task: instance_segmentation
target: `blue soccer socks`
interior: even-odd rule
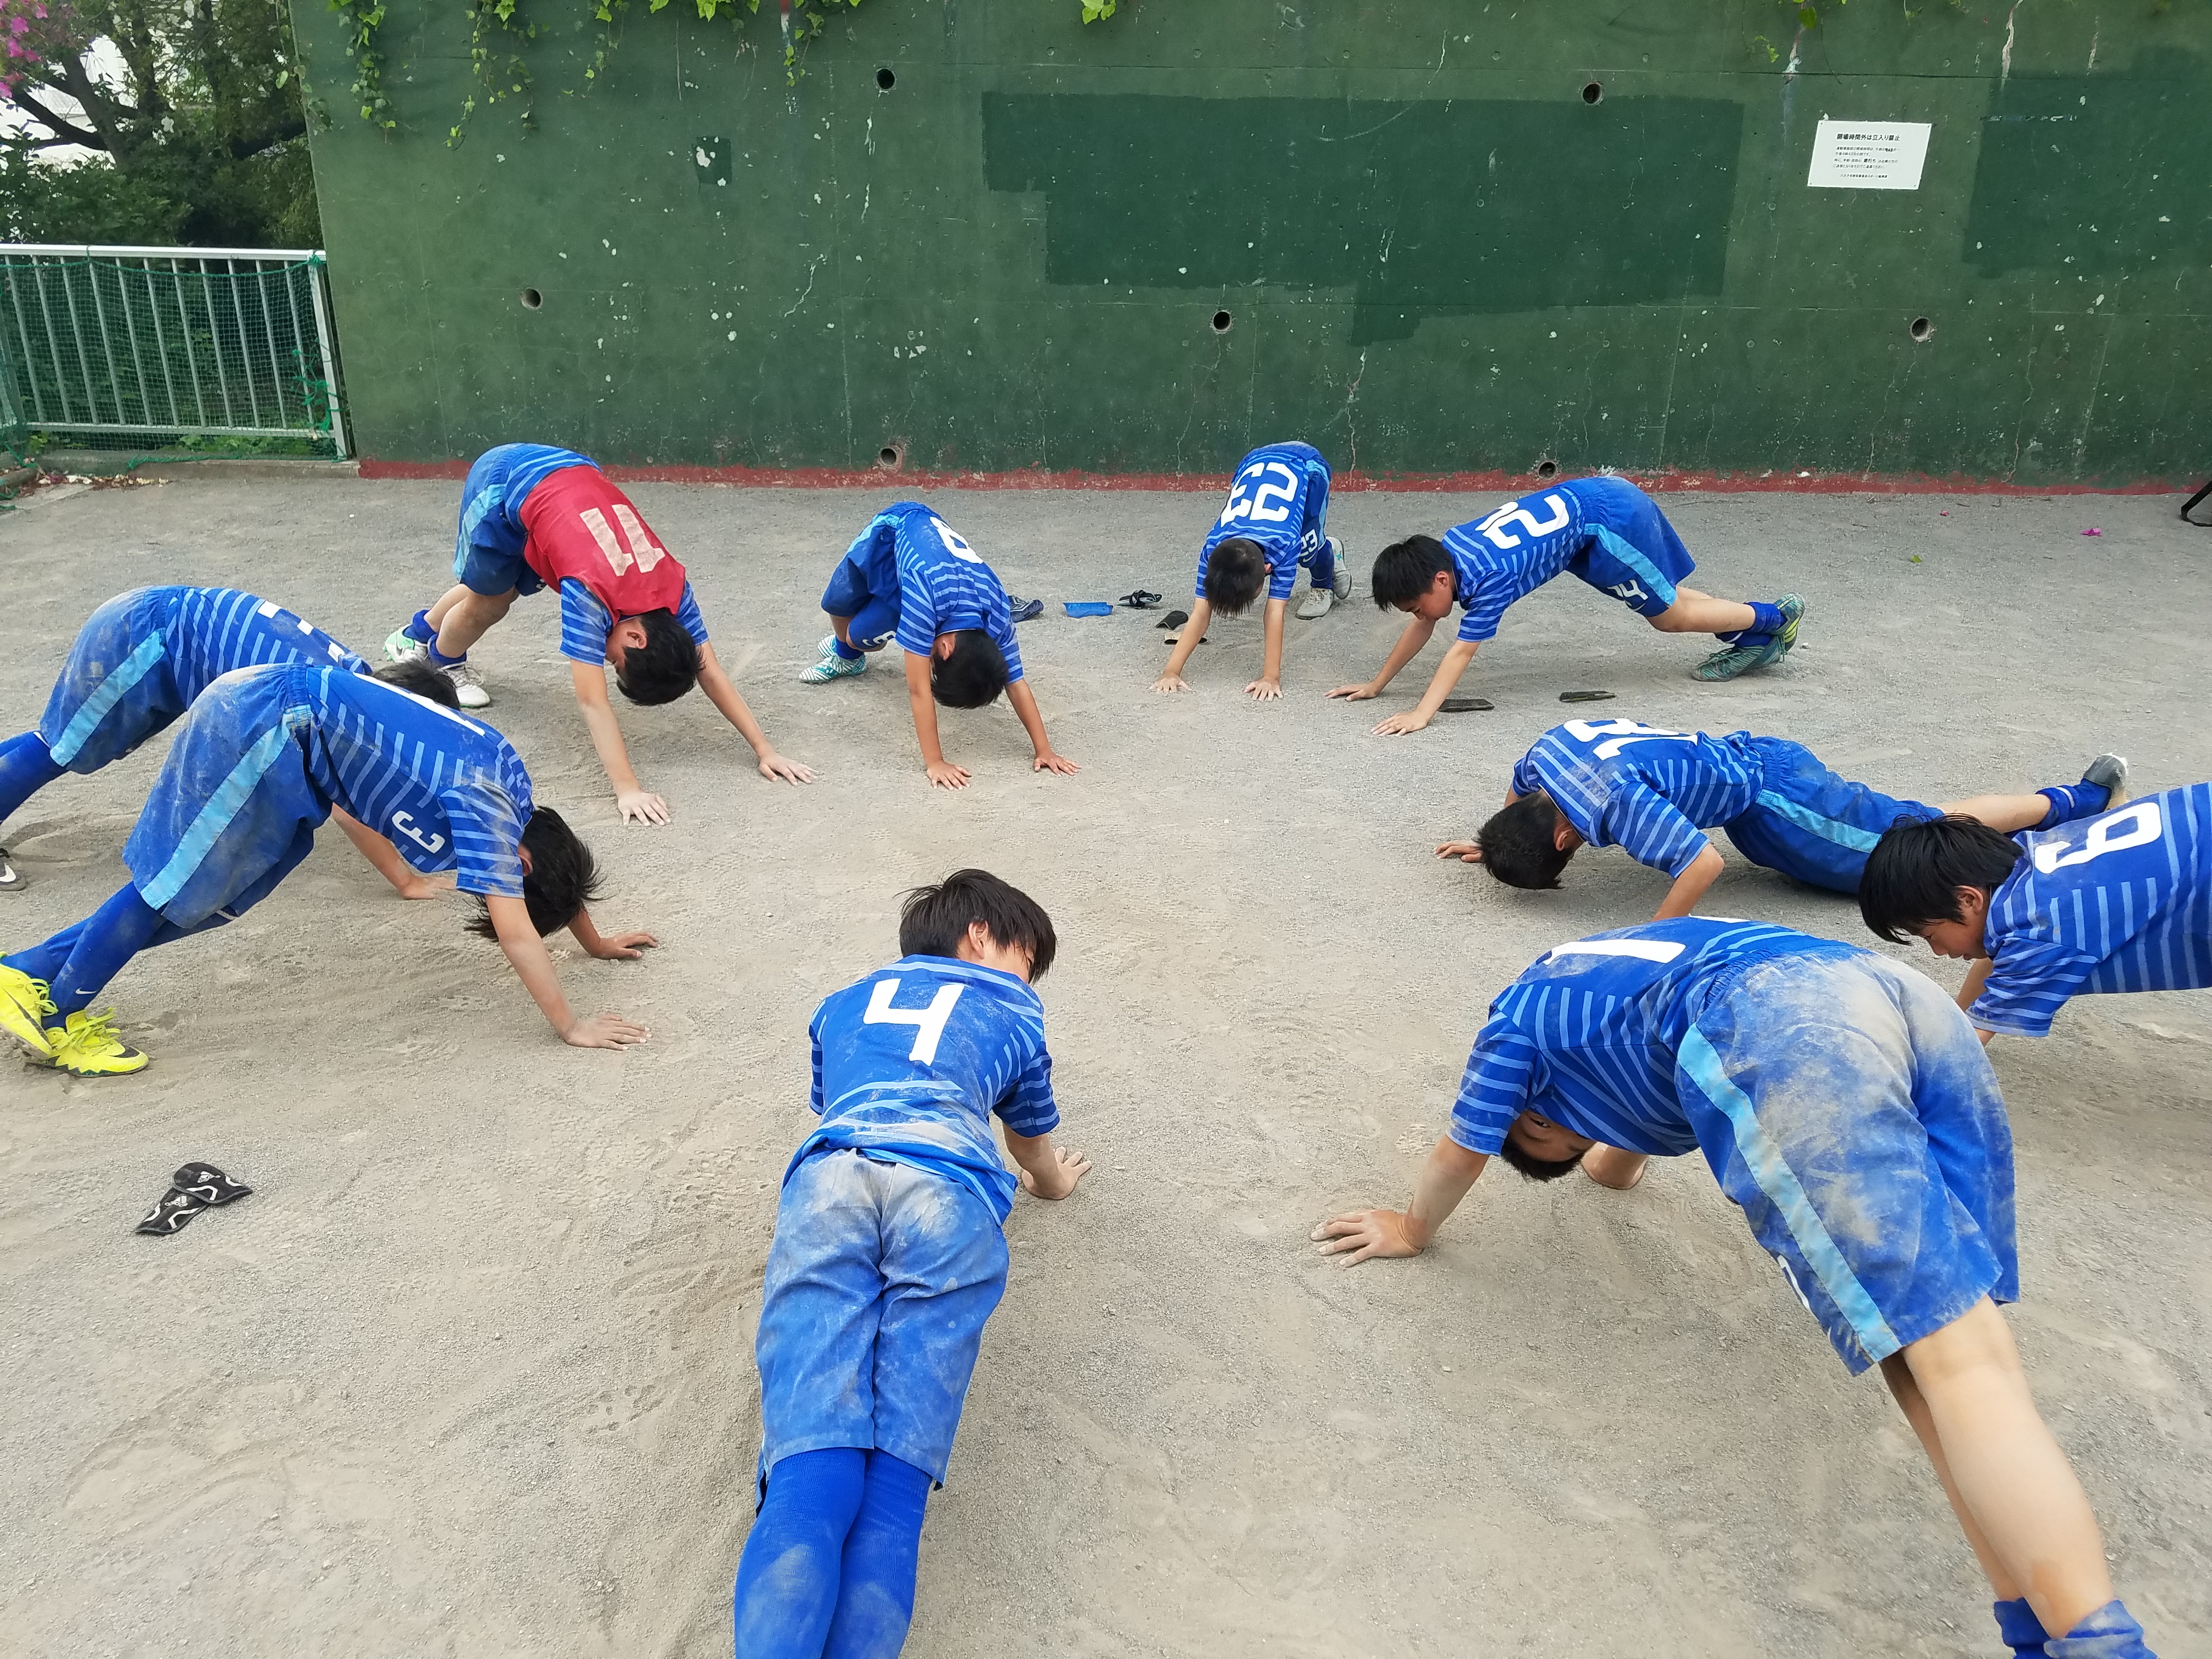
[[[732,1596],[736,1653],[750,1659],[819,1659],[836,1611],[844,1552],[866,1493],[868,1453],[857,1448],[831,1448],[793,1455],[776,1462],[769,1473],[766,1496],[742,1553]]]
[[[409,623],[401,630],[407,637],[427,646],[435,640],[438,629],[428,622],[427,610],[417,611]]]
[[[61,775],[65,769],[53,761],[49,748],[37,732],[27,732],[0,744],[0,822],[4,822],[41,787]]]
[[[902,1647],[912,1619],[920,1537],[932,1480],[927,1472],[878,1449],[868,1453],[865,1495],[845,1544],[835,1613],[823,1659],[894,1659]]]
[[[2015,1656],[2041,1656],[2046,1653],[2047,1634],[2025,1597],[1993,1602],[1993,1611],[2002,1639]]]
[[[2066,1636],[2047,1638],[2044,1650],[2051,1659],[2157,1659],[2145,1644],[2143,1629],[2128,1613],[2121,1601],[2113,1600],[2081,1620]]]

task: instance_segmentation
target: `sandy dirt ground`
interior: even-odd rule
[[[563,1049],[459,902],[400,902],[333,832],[281,892],[222,933],[143,957],[111,988],[149,1072],[100,1084],[0,1068],[1,1457],[0,1650],[32,1655],[723,1655],[759,1422],[750,1345],[779,1176],[808,1118],[806,1020],[820,996],[892,957],[900,890],[980,863],[1038,896],[1060,927],[1060,963],[1043,983],[1067,1140],[1099,1163],[1074,1200],[1014,1208],[1011,1290],[988,1330],[948,1486],[930,1507],[913,1655],[1990,1655],[1987,1595],[1935,1482],[1878,1380],[1851,1381],[1697,1160],[1662,1162],[1632,1194],[1487,1176],[1425,1259],[1345,1270],[1313,1255],[1307,1229],[1334,1209],[1401,1199],[1447,1111],[1487,1000],[1551,944],[1649,915],[1664,884],[1615,854],[1583,855],[1562,893],[1516,894],[1430,850],[1480,822],[1565,689],[1613,690],[1603,715],[1796,737],[1848,774],[1925,799],[2070,780],[2102,748],[2130,754],[2142,789],[2212,777],[2211,541],[2161,500],[1682,496],[1666,502],[1713,592],[1808,596],[1804,642],[1783,671],[1722,686],[1686,678],[1705,642],[1662,637],[1571,580],[1521,605],[1462,685],[1498,705],[1397,739],[1368,727],[1417,696],[1435,651],[1382,702],[1346,708],[1321,692],[1372,672],[1396,626],[1364,600],[1291,629],[1283,702],[1251,704],[1258,622],[1217,623],[1180,699],[1146,694],[1166,647],[1147,617],[1068,620],[1057,601],[1186,588],[1211,495],[943,493],[934,501],[1020,592],[1055,602],[1021,637],[1033,684],[1075,778],[1036,777],[1006,709],[945,716],[947,749],[977,776],[964,794],[927,788],[895,673],[805,688],[822,581],[853,533],[895,491],[778,493],[641,485],[635,498],[690,569],[724,660],[780,745],[820,769],[809,789],[769,783],[704,701],[622,714],[640,774],[672,803],[670,827],[620,828],[572,702],[550,602],[524,603],[476,655],[544,799],[580,819],[612,878],[601,924],[656,929],[663,947],[636,965],[559,957],[572,1000],[648,1021],[653,1042],[625,1054]],[[2167,1659],[2212,1656],[2212,996],[2082,999],[2044,1042],[2000,1039],[1995,1056],[2016,1127],[2025,1299],[2011,1316],[2045,1410],[2092,1492],[2122,1590]],[[457,485],[208,477],[39,498],[0,519],[11,647],[0,659],[0,730],[33,724],[75,629],[100,599],[148,581],[230,582],[283,599],[365,651],[446,585]],[[100,775],[48,788],[6,830],[33,886],[0,902],[0,944],[21,943],[80,916],[123,879],[118,852],[161,755],[161,740]],[[1850,902],[1790,886],[1735,857],[1707,908],[1860,939]],[[1382,541],[1476,515],[1487,500],[1370,493],[1331,503],[1361,576]],[[257,1191],[165,1242],[130,1231],[184,1158],[212,1159]]]

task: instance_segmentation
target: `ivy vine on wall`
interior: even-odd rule
[[[534,126],[536,83],[518,47],[539,37],[539,23],[518,15],[520,0],[465,0],[471,18],[470,58],[475,83],[446,140],[449,147],[459,145],[469,119],[479,106],[515,97],[523,100],[521,121],[526,129]],[[386,0],[329,0],[330,9],[346,19],[346,54],[354,61],[349,94],[358,104],[362,118],[389,132],[398,126],[382,83],[386,58],[381,43]],[[855,8],[861,0],[777,0],[787,83],[793,85],[804,76],[803,48],[824,31],[831,9],[841,3]],[[598,30],[592,57],[582,73],[586,87],[601,77],[617,40],[617,28],[629,0],[583,0]],[[698,17],[705,22],[726,15],[738,27],[760,9],[761,0],[692,0]],[[1120,0],[1079,0],[1084,24],[1114,16]],[[647,0],[647,11],[658,14],[672,0]]]

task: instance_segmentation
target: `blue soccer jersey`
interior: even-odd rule
[[[1220,542],[1241,537],[1262,547],[1269,564],[1268,599],[1286,601],[1293,590],[1299,564],[1320,548],[1323,538],[1330,470],[1319,452],[1307,444],[1292,442],[1265,446],[1247,454],[1236,471],[1226,504],[1206,538],[1199,557],[1194,592],[1204,596],[1210,556]]]
[[[597,465],[588,456],[563,448],[544,445],[520,443],[498,446],[485,453],[472,465],[459,524],[457,568],[472,546],[511,559],[520,559],[527,538],[520,511],[531,491],[549,475],[568,467]]]
[[[325,672],[307,677],[305,700],[313,724],[302,735],[308,775],[319,793],[391,842],[410,866],[425,873],[456,870],[459,890],[489,896],[522,896],[521,835],[533,811],[531,781],[518,755],[499,733],[481,722],[374,679]]]
[[[1985,1030],[2023,1036],[2046,1035],[2059,1007],[2073,994],[2212,988],[2212,782],[2144,797],[2095,817],[2016,837],[2027,854],[1991,896],[1984,942],[1994,965],[1984,988],[1968,1011],[1972,1022]]]
[[[1703,993],[1752,963],[1783,954],[1868,955],[1857,947],[1762,923],[1692,916],[1605,933],[1557,947],[1534,964],[1494,1000],[1468,1062],[1451,1117],[1449,1136],[1468,1151],[1495,1155],[1515,1119],[1526,1109],[1608,1145],[1654,1155],[1677,1155],[1696,1150],[1699,1142],[1676,1086],[1677,1050],[1700,1009]]]
[[[1516,796],[1544,792],[1586,842],[1595,847],[1619,846],[1642,864],[1678,877],[1711,843],[1704,830],[1727,823],[1750,809],[1759,798],[1764,770],[1746,732],[1719,738],[1702,732],[1681,732],[1616,719],[1569,721],[1542,734],[1513,770],[1511,787]]]
[[[336,667],[354,674],[368,674],[370,666],[359,656],[325,633],[274,602],[237,590],[207,587],[177,587],[155,591],[167,601],[168,612],[162,629],[178,690],[188,705],[215,678],[234,669],[272,663],[299,663]]]
[[[991,568],[964,539],[924,503],[902,501],[882,511],[860,535],[845,557],[866,575],[868,597],[880,599],[896,592],[899,608],[895,636],[900,647],[921,657],[932,654],[939,634],[980,629],[990,636],[1006,659],[1010,684],[1024,677],[1006,589]]]
[[[878,971],[823,1000],[810,1024],[814,1076],[811,1107],[823,1121],[795,1153],[790,1169],[824,1148],[849,1148],[884,1160],[909,1164],[958,1182],[985,1199],[1003,1223],[1018,1186],[994,1144],[990,1121],[994,1112],[1018,1135],[1046,1134],[1058,1124],[1040,998],[1021,978],[979,964],[932,956],[912,956]]]
[[[1625,479],[1601,476],[1567,481],[1537,495],[1507,501],[1481,519],[1449,530],[1441,541],[1454,562],[1455,599],[1466,609],[1457,636],[1462,641],[1484,641],[1494,637],[1508,606],[1565,572],[1573,574],[1650,617],[1674,604],[1678,582],[1695,568],[1679,539],[1647,495]]]
[[[571,660],[588,664],[604,662],[609,635],[616,620],[604,604],[580,579],[568,578],[560,586],[562,631],[560,654]],[[675,618],[699,645],[706,644],[709,636],[690,582],[686,580]]]

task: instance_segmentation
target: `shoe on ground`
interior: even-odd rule
[[[1334,606],[1335,596],[1330,588],[1311,587],[1297,605],[1295,615],[1301,620],[1316,620],[1326,616]]]
[[[799,676],[803,684],[824,684],[839,678],[858,676],[867,670],[868,663],[866,655],[848,659],[830,647],[824,650],[819,659]]]
[[[2108,753],[2096,757],[2083,771],[2082,781],[2106,788],[2108,799],[2103,810],[2108,811],[2124,804],[2127,799],[2129,763],[2124,757]]]
[[[389,661],[396,663],[428,656],[428,646],[402,629],[388,635],[384,643],[384,653]]]
[[[51,1061],[54,1051],[45,1025],[46,1018],[55,1012],[47,982],[33,980],[19,970],[0,964],[0,1028],[40,1060]]]
[[[21,891],[28,884],[21,872],[13,865],[11,855],[4,847],[0,847],[0,892]]]
[[[472,667],[465,661],[453,663],[442,671],[454,687],[459,705],[465,708],[482,708],[490,705],[492,698]]]
[[[1796,595],[1786,595],[1776,605],[1784,617],[1784,627],[1778,632],[1723,647],[1709,655],[1691,672],[1693,678],[1707,682],[1728,681],[1753,670],[1767,667],[1779,661],[1796,643],[1805,602]]]
[[[70,1014],[63,1027],[48,1027],[46,1035],[51,1046],[52,1066],[80,1076],[93,1077],[131,1074],[143,1069],[150,1062],[148,1055],[122,1042],[113,1031],[114,1011],[111,1009],[94,1016],[81,1012]]]
[[[1334,556],[1334,597],[1339,601],[1349,599],[1352,590],[1352,579],[1346,548],[1338,538],[1326,538],[1326,544]]]
[[[1044,609],[1044,602],[1040,599],[1019,599],[1010,597],[1010,622],[1016,624],[1034,619],[1042,614]]]
[[[1804,601],[1800,596],[1784,595],[1776,605],[1785,621],[1783,629],[1772,636],[1759,667],[1778,662],[1796,644],[1804,609]]]

